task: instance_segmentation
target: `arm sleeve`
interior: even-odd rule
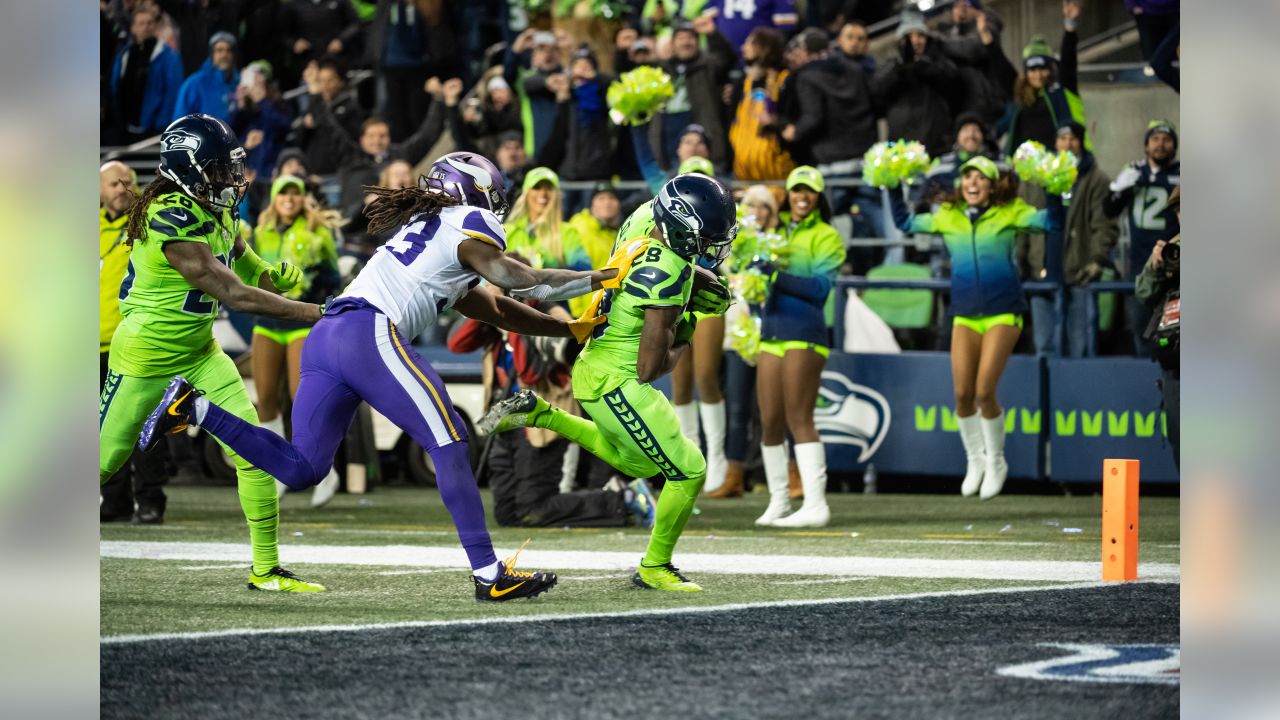
[[[544,166],[554,168],[558,168],[567,153],[567,138],[569,134],[569,117],[571,113],[571,99],[564,102],[557,102],[555,119],[552,133],[541,149],[535,156],[530,167]]]
[[[1001,98],[1006,101],[1011,98],[1018,72],[1004,52],[998,39],[987,46],[987,74],[997,86],[1002,94]]]
[[[358,16],[353,5],[349,2],[342,2],[338,4],[342,18],[343,25],[337,37],[342,41],[344,48],[344,52],[349,51],[352,45],[357,39],[361,33],[361,29]]]
[[[232,269],[245,285],[257,287],[262,274],[270,269],[269,265],[256,254],[250,244],[246,242],[240,255],[232,260]]]
[[[1132,202],[1135,192],[1134,188],[1130,187],[1122,191],[1117,192],[1109,191],[1103,201],[1103,208],[1104,212],[1109,218],[1118,218]]]
[[[713,31],[705,36],[707,40],[707,52],[717,66],[718,71],[733,67],[737,58],[736,52],[726,37],[720,31]]]
[[[399,145],[393,155],[403,158],[415,165],[419,163],[443,133],[445,122],[445,106],[443,100],[433,101],[422,124],[415,133]]]
[[[308,95],[309,107],[318,128],[323,125],[331,128],[331,141],[335,143],[340,165],[362,152],[356,139],[352,138],[343,128],[331,111],[327,103],[318,95]]]
[[[631,135],[633,148],[637,163],[643,177],[649,188],[650,192],[656,195],[667,179],[655,156],[649,139],[648,124],[630,126],[629,131]]]
[[[897,89],[903,78],[904,70],[901,60],[895,57],[887,62],[873,77],[871,83],[872,94],[877,106],[881,108],[887,107],[896,95]]]
[[[795,136],[791,143],[798,144],[803,143],[823,128],[825,122],[822,89],[814,87],[814,83],[802,78],[797,83],[797,93],[799,112],[795,127]]]
[[[781,271],[776,272],[774,280],[777,291],[815,303],[823,303],[831,290],[836,273],[846,257],[846,251],[838,232],[829,226],[819,228],[820,235],[814,244],[815,256],[812,263],[812,275],[799,275]]]
[[[916,214],[911,212],[901,194],[897,192],[889,191],[891,209],[895,226],[904,233],[937,233],[934,216],[928,213],[922,214]]]
[[[1060,230],[1065,226],[1065,207],[1060,196],[1046,193],[1046,209],[1038,210],[1020,199],[1013,201],[1017,204],[1014,215],[1014,225],[1017,230],[1044,233]]]
[[[165,118],[173,117],[173,113],[179,89],[183,81],[183,70],[181,60],[175,51],[169,51],[163,54],[169,58],[165,61],[164,68],[166,80],[160,115],[161,122]]]
[[[1099,169],[1099,178],[1089,197],[1081,199],[1090,203],[1096,210],[1091,214],[1090,233],[1092,255],[1091,260],[1103,266],[1109,264],[1111,253],[1117,244],[1119,233],[1119,226],[1115,219],[1102,210],[1106,199],[1110,192],[1108,188],[1109,180]]]
[[[1180,26],[1173,29],[1156,49],[1149,61],[1155,75],[1175,90],[1180,93],[1180,68],[1173,66],[1177,56],[1177,50],[1180,43]]]
[[[1148,259],[1135,281],[1135,295],[1138,300],[1145,304],[1150,305],[1157,295],[1159,283],[1156,271],[1152,268]]]
[[[1078,35],[1075,31],[1064,31],[1061,50],[1061,59],[1059,65],[1059,82],[1066,88],[1075,93],[1079,93],[1078,82],[1078,55],[1077,51]]]

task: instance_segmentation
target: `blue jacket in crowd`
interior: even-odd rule
[[[192,113],[204,113],[229,123],[236,102],[235,95],[240,76],[239,71],[235,69],[225,72],[213,66],[211,59],[206,59],[202,66],[181,84],[172,116],[173,120]]]
[[[131,132],[161,131],[170,123],[183,76],[182,62],[178,54],[163,42],[157,42],[150,58],[149,69],[141,109],[139,126],[130,128]],[[132,38],[117,55],[112,66],[110,85],[113,96],[118,95],[120,81],[125,71],[124,64],[129,51],[134,44]]]

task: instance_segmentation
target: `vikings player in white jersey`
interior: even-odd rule
[[[513,559],[498,563],[486,526],[481,498],[469,462],[467,433],[438,374],[409,343],[450,306],[465,315],[520,334],[586,339],[590,324],[551,318],[514,298],[564,300],[617,284],[617,268],[590,272],[533,269],[505,255],[505,234],[499,217],[507,208],[502,174],[492,162],[476,153],[458,152],[441,157],[416,187],[400,189],[368,188],[377,198],[366,208],[370,235],[398,229],[339,298],[331,301],[304,344],[300,381],[292,411],[293,443],[243,421],[206,400],[183,378],[174,378],[160,405],[145,424],[139,443],[145,449],[165,433],[196,424],[292,489],[308,488],[326,477],[359,402],[364,401],[407,432],[432,456],[442,499],[453,518],[473,570],[477,601],[488,602],[535,596],[556,584],[555,573],[516,572]],[[510,292],[508,298],[481,284],[481,279]]]

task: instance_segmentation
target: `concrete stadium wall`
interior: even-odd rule
[[[1089,132],[1093,135],[1096,156],[1103,171],[1113,179],[1123,164],[1143,157],[1142,141],[1148,121],[1159,118],[1170,120],[1180,127],[1180,96],[1163,83],[1144,84],[1082,83],[1081,96],[1084,101]]]

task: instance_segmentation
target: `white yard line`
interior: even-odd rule
[[[377,630],[500,624],[518,624],[589,619],[700,614],[767,608],[806,607],[839,604],[869,603],[933,598],[977,596],[1067,590],[1099,587],[1107,584],[1100,581],[1059,585],[942,591],[876,596],[803,600],[788,600],[677,608],[643,609],[612,612],[507,616],[453,620],[411,621],[384,623],[229,629],[216,631],[105,636],[99,639],[102,645],[156,641],[180,641],[235,637],[316,633],[359,632]]]
[[[677,559],[681,568],[692,573],[714,573],[979,579],[983,580],[1077,582],[1097,580],[1101,577],[1101,562],[1028,560],[999,560],[731,554],[681,553]],[[321,564],[429,568],[468,568],[467,560],[461,547],[304,545],[290,544],[280,547],[281,560],[287,564]],[[99,544],[101,557],[132,559],[243,562],[248,549],[240,543],[127,541],[104,541]],[[522,566],[562,571],[573,570],[599,570],[629,572],[640,558],[637,552],[541,550],[529,547],[522,556]],[[1141,564],[1138,575],[1145,580],[1180,581],[1179,564]]]
[[[236,569],[247,569],[251,567],[251,564],[225,564],[210,565],[180,566],[178,570],[189,571],[219,570]]]
[[[831,584],[871,580],[874,578],[866,577],[852,576],[850,577],[844,577],[817,579],[810,579],[783,581],[774,581],[769,584],[786,586],[803,585]]]

